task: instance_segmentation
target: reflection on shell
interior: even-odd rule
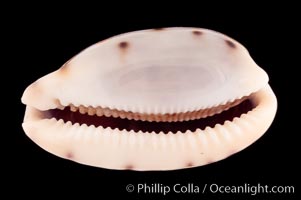
[[[113,169],[150,170],[171,170],[205,165],[225,158],[247,147],[263,135],[273,121],[277,106],[276,98],[268,83],[268,76],[251,58],[248,52],[241,44],[225,35],[210,30],[197,28],[166,28],[138,31],[119,35],[98,43],[86,49],[74,57],[59,69],[39,79],[28,87],[23,94],[22,101],[27,106],[23,124],[23,129],[30,138],[44,149],[58,156],[88,165]]]

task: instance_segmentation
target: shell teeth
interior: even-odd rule
[[[134,120],[139,120],[139,117],[137,113],[134,113],[133,116]]]
[[[109,117],[111,116],[111,112],[108,108],[104,108],[106,109],[103,109],[104,116]]]
[[[87,112],[88,109],[85,107],[81,105],[80,107],[79,105],[79,112],[82,114],[88,113]]]
[[[206,108],[190,112],[181,112],[176,114],[174,113],[168,114],[170,113],[164,114],[145,114],[134,112],[129,112],[121,110],[100,107],[100,106],[96,108],[91,106],[86,107],[82,105],[78,106],[71,104],[69,105],[71,112],[79,112],[82,114],[87,114],[91,116],[95,115],[125,119],[134,120],[161,122],[167,122],[186,121],[204,118],[218,114],[231,108],[232,107],[237,105],[246,99],[248,97],[243,97],[243,98],[232,101],[225,104],[218,105],[214,107],[210,108]]]
[[[96,115],[99,116],[103,116],[104,115],[103,110],[102,108],[98,107],[96,109]]]
[[[77,107],[72,104],[70,105],[70,109],[72,112],[76,112],[78,109],[78,107]]]
[[[127,117],[129,120],[133,119],[133,117],[132,113],[129,113],[129,115]],[[124,119],[126,116],[124,115],[126,114],[121,113],[120,118]],[[118,113],[117,116],[115,117],[118,117]]]
[[[123,113],[120,113],[119,117],[122,119],[125,119],[126,117],[125,113],[121,112]],[[116,110],[116,114],[118,118],[118,112]],[[131,119],[130,117],[132,116],[130,115],[129,114],[128,118]]]
[[[115,118],[119,117],[118,116],[118,114],[117,110],[113,110],[112,112],[112,116]]]
[[[96,114],[96,109],[90,106],[88,108],[88,115],[91,115],[92,116]]]
[[[140,117],[142,121],[146,121],[147,119],[148,118],[144,115],[140,116]]]

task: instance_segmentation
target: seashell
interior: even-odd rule
[[[245,148],[262,136],[271,124],[277,110],[277,100],[268,83],[268,75],[253,61],[245,47],[229,37],[214,31],[198,28],[166,28],[162,29],[144,30],[119,35],[95,44],[81,52],[67,62],[59,69],[39,79],[27,87],[22,97],[22,101],[26,106],[24,121],[22,125],[25,132],[32,140],[44,149],[60,157],[84,164],[112,169],[151,170],[171,170],[205,165],[225,158]]]

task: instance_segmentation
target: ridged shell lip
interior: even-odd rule
[[[162,132],[166,133],[171,132],[175,133],[179,132],[184,133],[188,131],[193,132],[197,129],[205,129],[207,126],[212,128],[217,124],[223,125],[225,121],[231,121],[236,117],[240,117],[240,115],[246,113],[257,107],[254,97],[256,96],[256,92],[248,96],[243,97],[224,104],[209,108],[192,112],[182,113],[160,114],[151,114],[137,113],[114,110],[106,109],[99,107],[97,108],[81,106],[77,107],[70,103],[69,106],[64,106],[57,102],[57,108],[44,111],[41,111],[32,107],[33,113],[32,111],[30,117],[26,116],[24,121],[31,120],[39,120],[55,118],[58,121],[62,119],[65,123],[70,122],[73,124],[77,124],[98,127],[131,131],[139,132],[140,131],[149,133],[154,132],[158,133]],[[174,127],[179,127],[178,129]]]
[[[153,132],[146,134],[141,131],[137,132],[131,131],[91,126],[84,124],[65,122],[61,119],[43,119],[40,111],[29,106],[27,106],[23,127],[27,135],[39,145],[48,151],[58,156],[84,164],[112,169],[128,169],[141,171],[150,170],[171,170],[205,165],[225,158],[247,147],[261,136],[268,128],[272,122],[277,108],[277,101],[270,87],[268,85],[261,90],[252,94],[252,101],[255,105],[254,109],[223,124],[217,124],[212,128],[207,126],[204,130],[186,131],[184,135],[181,132],[164,134],[163,132],[157,133]]]

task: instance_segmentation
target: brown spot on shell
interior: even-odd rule
[[[161,31],[165,29],[161,27],[162,28],[155,28],[152,30],[157,31]]]
[[[133,170],[134,168],[134,166],[132,165],[126,165],[125,168],[127,170]]]
[[[192,34],[196,36],[200,36],[204,33],[203,32],[198,30],[194,30],[193,32],[192,30]]]
[[[66,158],[69,159],[73,159],[74,157],[73,153],[69,152],[66,154]]]
[[[234,42],[231,41],[227,39],[228,40],[225,40],[226,43],[229,47],[234,49],[235,47],[236,49],[236,44],[235,46]]]
[[[125,41],[123,41],[118,44],[118,45],[120,52],[120,60],[122,63],[126,62],[126,58],[127,52],[129,48],[130,45],[129,42]]]
[[[195,165],[191,162],[188,162],[186,165],[186,167],[193,167]]]
[[[119,43],[119,47],[124,50],[128,48],[129,47],[129,43],[125,41]]]

